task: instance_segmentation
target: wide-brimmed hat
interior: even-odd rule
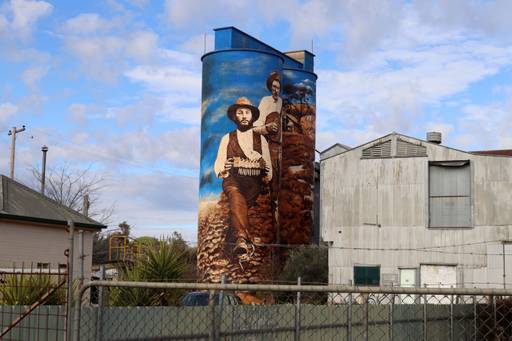
[[[280,74],[276,71],[275,71],[271,73],[267,79],[266,84],[268,90],[271,91],[272,91],[272,85],[273,81],[277,80],[281,85],[281,78]]]
[[[230,106],[229,107],[227,111],[227,115],[231,120],[236,122],[235,115],[237,109],[240,108],[247,108],[251,110],[252,114],[252,122],[256,121],[259,117],[260,113],[258,108],[252,105],[252,104],[248,98],[244,97],[241,97],[237,99],[235,103]]]

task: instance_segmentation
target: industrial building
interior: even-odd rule
[[[320,207],[321,238],[329,244],[329,283],[342,284],[417,287],[451,287],[512,288],[512,151],[467,152],[441,145],[441,133],[429,133],[426,140],[416,139],[395,132],[351,149],[337,147],[321,154]]]

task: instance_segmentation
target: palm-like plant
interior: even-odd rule
[[[127,281],[173,281],[181,279],[186,272],[188,267],[187,258],[185,251],[180,244],[176,243],[172,240],[165,241],[161,240],[156,247],[147,249],[145,253],[138,258],[133,266],[123,268],[121,274],[121,279]],[[132,288],[113,288],[110,293],[110,300],[112,305],[133,306],[164,305],[176,302],[179,296],[177,292],[170,292],[154,289]]]
[[[52,283],[50,276],[46,275],[26,275],[12,274],[5,277],[4,283],[0,284],[0,303],[7,305],[30,305],[35,302],[51,289]]]

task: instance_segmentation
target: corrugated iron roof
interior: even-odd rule
[[[471,152],[472,154],[483,155],[505,156],[509,156],[512,157],[512,149],[508,149],[504,150],[493,150],[475,151]]]
[[[67,207],[16,181],[11,179],[4,175],[0,175],[0,219],[8,219],[39,222],[66,226],[68,220],[72,220],[76,226],[97,229],[105,228],[106,226],[75,211]]]

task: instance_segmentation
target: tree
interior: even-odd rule
[[[324,247],[306,246],[293,249],[289,252],[287,261],[278,280],[290,282],[296,282],[298,277],[301,277],[302,283],[310,283],[323,284],[328,283],[328,249]]]
[[[122,235],[129,236],[131,231],[131,226],[125,221],[122,222],[118,224],[118,228],[120,229],[120,232]]]
[[[93,174],[89,168],[81,169],[74,169],[68,165],[64,165],[56,168],[48,168],[46,172],[45,191],[45,195],[58,203],[68,207],[78,212],[84,213],[83,208],[84,196],[88,194],[89,202],[88,216],[108,226],[108,224],[114,210],[114,206],[99,208],[99,199],[101,191],[106,188],[106,183],[104,178],[98,174]],[[41,171],[36,168],[32,168],[32,172],[34,179],[33,188],[39,188],[42,177]]]
[[[98,232],[93,235],[93,247],[92,260],[92,264],[106,264],[109,260],[109,235],[105,236]]]

